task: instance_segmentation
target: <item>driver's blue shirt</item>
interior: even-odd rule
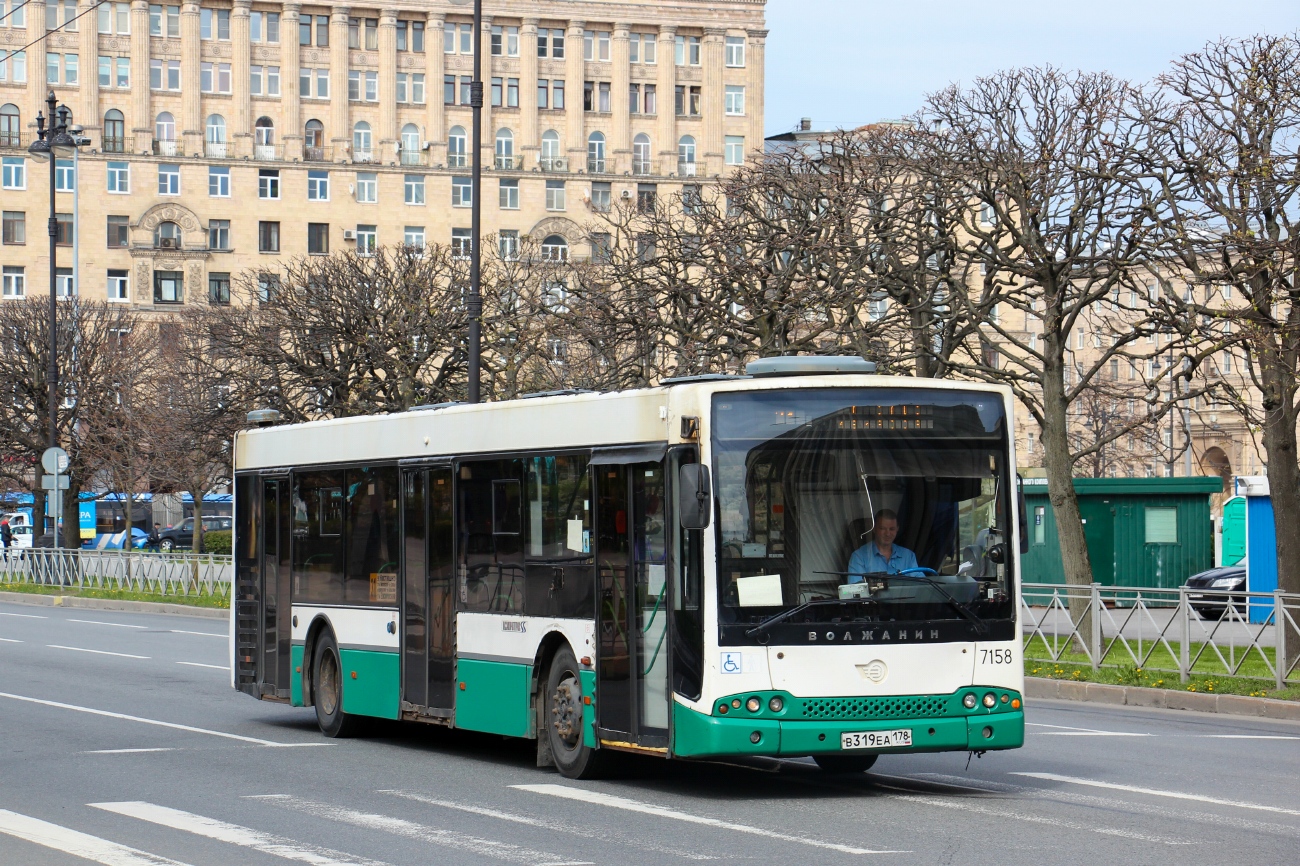
[[[877,547],[876,542],[872,540],[858,549],[852,554],[848,566],[848,583],[862,582],[864,573],[887,573],[892,574],[918,568],[918,564],[914,552],[898,545],[893,545],[890,557],[886,560]]]

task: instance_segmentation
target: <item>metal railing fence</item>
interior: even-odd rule
[[[1095,671],[1103,667],[1130,667],[1175,674],[1186,684],[1193,675],[1224,676],[1272,681],[1277,690],[1300,683],[1300,654],[1288,661],[1288,642],[1300,632],[1300,594],[1189,589],[1185,587],[1166,589],[1139,587],[1025,583],[1021,595],[1022,629],[1026,659],[1089,666]]]
[[[160,595],[229,597],[233,573],[233,558],[228,555],[183,553],[157,553],[140,551],[57,549],[35,548],[9,551],[6,560],[0,560],[0,582],[67,587],[71,589],[118,590]]]

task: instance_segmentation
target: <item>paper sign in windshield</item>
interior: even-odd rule
[[[783,602],[781,579],[780,574],[766,574],[738,578],[737,585],[739,606],[744,607],[773,606],[781,606]]]

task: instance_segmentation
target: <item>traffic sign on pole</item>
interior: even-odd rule
[[[66,451],[58,447],[52,447],[46,449],[43,453],[41,460],[43,468],[49,473],[57,475],[65,473],[69,467],[70,461],[69,457]]]
[[[70,489],[70,480],[68,476],[64,475],[42,475],[41,482],[42,489],[49,490],[66,490]]]

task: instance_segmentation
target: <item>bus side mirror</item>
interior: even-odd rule
[[[1027,518],[1027,510],[1023,487],[1018,487],[1018,500],[1020,533],[1019,540],[1019,550],[1022,555],[1029,553],[1029,528]]]
[[[678,475],[678,506],[680,526],[684,529],[703,529],[708,527],[712,509],[710,475],[708,466],[698,463],[680,465]]]

